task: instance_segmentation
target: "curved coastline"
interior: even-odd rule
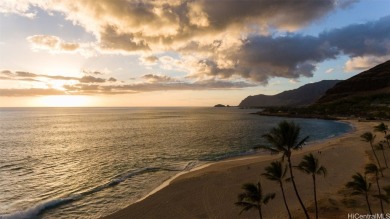
[[[186,174],[203,169],[215,164],[220,163],[233,161],[238,160],[242,160],[255,158],[262,155],[269,156],[269,154],[268,153],[260,152],[255,152],[248,154],[249,153],[234,156],[225,158],[220,160],[212,161],[206,161],[200,165],[190,169],[191,170],[185,170],[178,173],[170,178],[166,180],[157,187],[155,188],[146,195],[133,203],[132,204],[143,201],[144,200],[150,196],[165,188],[166,187],[172,182],[179,177]],[[306,147],[310,147],[316,144],[322,143],[328,140],[340,138],[346,135],[353,133],[356,129],[351,120],[336,120],[335,122],[343,123],[348,124],[351,128],[351,130],[347,132],[331,137],[310,142],[306,144]]]
[[[154,203],[151,199],[163,201],[167,190],[172,190],[172,187],[176,187],[184,182],[191,184],[197,184],[199,180],[205,183],[205,176],[214,175],[228,170],[232,168],[241,168],[247,166],[255,166],[259,164],[271,161],[279,158],[279,156],[257,153],[255,154],[229,158],[218,161],[208,162],[192,169],[188,171],[184,171],[177,174],[173,177],[164,182],[159,186],[145,196],[129,206],[103,218],[123,218],[140,216],[139,212],[143,211],[144,206],[151,206],[147,203]],[[366,130],[368,126],[367,124],[362,124],[352,120],[340,120],[339,122],[347,123],[352,127],[350,131],[337,136],[310,143],[307,147],[305,147],[301,150],[294,153],[294,157],[296,158],[306,153],[311,152],[328,151],[335,148],[335,146],[346,140],[356,140],[361,132]],[[347,148],[346,144],[342,144],[339,147]],[[362,148],[357,154],[362,155]],[[231,206],[230,208],[235,208]]]

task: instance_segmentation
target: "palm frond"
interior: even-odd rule
[[[382,194],[380,195],[371,195],[374,197],[386,202],[386,203],[390,203],[390,200],[388,196]]]
[[[270,151],[272,154],[276,154],[282,152],[276,148],[275,148],[271,146],[267,146],[261,145],[262,146],[257,146],[256,149],[262,149]]]
[[[265,170],[266,172],[261,175],[263,175],[268,179],[274,181],[282,181],[285,176],[287,168],[287,165],[283,166],[281,162],[279,161],[274,161],[270,163],[270,165],[265,168]]]
[[[276,193],[270,193],[266,194],[262,201],[262,202],[265,206],[270,200],[274,199],[276,195],[274,194]]]
[[[367,181],[365,176],[361,175],[360,173],[356,173],[356,174],[352,176],[353,180],[347,183],[345,187],[349,188],[353,190],[353,193],[351,194],[362,194],[368,192],[370,189],[371,185],[372,184]]]
[[[294,148],[295,149],[301,149],[304,144],[309,138],[309,136],[307,136],[299,142]]]
[[[374,142],[376,136],[374,135],[370,132],[367,132],[363,133],[360,137],[364,140],[362,141],[370,142],[370,143]]]
[[[383,189],[387,195],[388,196],[390,197],[390,185],[383,187]]]
[[[387,132],[389,129],[387,125],[386,125],[382,122],[376,126],[374,126],[374,131],[379,132]]]
[[[302,160],[296,168],[305,173],[309,174],[313,174],[322,175],[326,176],[327,172],[327,169],[319,164],[318,158],[317,158],[311,153],[309,154],[304,156]]]
[[[377,173],[378,175],[379,169],[376,164],[370,163],[371,164],[367,164],[365,167],[365,174],[370,174],[372,173],[376,175]]]
[[[327,174],[327,169],[325,167],[321,166],[320,169],[319,167],[316,173],[316,174],[321,175],[322,175],[326,176]]]
[[[241,201],[240,202],[236,202],[235,205],[242,207],[244,208],[238,213],[241,214],[243,213],[241,212],[247,211],[253,208],[256,208],[257,210],[258,206],[252,203]]]

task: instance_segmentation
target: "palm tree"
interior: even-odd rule
[[[382,196],[382,195],[379,183],[379,178],[378,176],[379,170],[377,166],[375,164],[371,163],[372,164],[367,164],[365,167],[365,174],[374,174],[378,190],[378,196],[374,196],[377,197],[378,197],[380,201],[381,210],[384,215],[383,203],[381,198]]]
[[[318,219],[318,207],[317,203],[316,184],[316,175],[322,175],[326,176],[327,172],[326,168],[320,165],[318,160],[311,152],[309,155],[305,155],[302,160],[297,167],[297,168],[303,172],[311,175],[313,180],[314,195],[316,214],[316,219]]]
[[[386,202],[387,203],[389,203],[390,201],[390,185],[389,185],[385,187],[383,187],[384,192],[386,193],[379,196],[377,195],[378,196],[374,196]]]
[[[352,195],[364,195],[366,200],[369,212],[372,215],[371,207],[368,198],[368,192],[370,191],[371,183],[367,182],[366,177],[361,175],[360,173],[356,173],[356,174],[352,176],[353,180],[353,181],[348,182],[346,185],[347,188],[353,189]]]
[[[298,192],[293,173],[292,168],[291,155],[292,151],[300,149],[305,142],[309,137],[308,136],[300,140],[299,141],[300,127],[293,122],[281,121],[278,126],[271,129],[269,133],[262,135],[272,146],[266,146],[260,147],[270,151],[273,153],[283,153],[282,159],[287,158],[289,168],[290,176],[293,186],[295,193],[302,208],[305,214],[307,219],[309,218],[308,213],[302,201]]]
[[[374,127],[374,131],[379,132],[380,132],[384,133],[385,139],[387,143],[389,148],[390,148],[389,138],[387,138],[387,131],[389,131],[389,129],[387,125],[385,125],[382,121],[379,125],[375,126]]]
[[[385,149],[382,143],[377,143],[379,144],[375,147],[379,150],[383,152],[382,153],[384,160],[386,168],[388,168],[387,160],[384,152]]]
[[[260,219],[262,219],[262,207],[263,203],[265,205],[271,200],[275,197],[275,193],[269,193],[265,195],[263,193],[262,188],[260,182],[258,182],[257,185],[252,183],[247,183],[242,186],[242,188],[246,191],[238,195],[239,202],[234,203],[238,206],[244,207],[243,208],[240,213],[240,214],[245,211],[247,211],[253,208],[253,209],[257,209],[259,213]]]
[[[286,179],[286,175],[288,167],[287,166],[286,164],[284,167],[280,161],[272,161],[270,165],[265,168],[266,173],[261,174],[266,177],[268,179],[272,181],[278,182],[281,190],[282,191],[283,199],[284,203],[290,219],[292,218],[291,215],[286,199],[284,190],[283,183],[285,181],[289,181],[290,179],[291,178]]]
[[[382,171],[382,167],[381,166],[378,158],[373,147],[373,143],[375,139],[376,136],[374,135],[370,132],[366,132],[360,136],[362,137],[360,138],[363,138],[363,141],[369,142],[373,153],[374,155],[380,170],[382,177],[384,176]]]

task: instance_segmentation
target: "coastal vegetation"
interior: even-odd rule
[[[318,159],[311,153],[309,154],[304,156],[302,162],[296,167],[303,172],[312,176],[313,184],[314,197],[315,205],[316,219],[318,219],[318,205],[317,200],[316,181],[316,175],[321,175],[326,176],[327,172],[326,168],[325,167],[320,165]]]
[[[366,175],[372,175],[376,185],[377,189],[377,194],[373,194],[372,196],[379,200],[380,209],[382,214],[385,214],[384,202],[389,203],[390,193],[390,185],[386,186],[381,189],[379,173],[381,173],[382,178],[384,177],[383,172],[384,169],[388,168],[386,157],[384,152],[385,148],[382,143],[386,141],[382,141],[378,143],[376,149],[382,151],[383,159],[385,163],[386,168],[382,168],[379,160],[376,154],[373,146],[376,136],[370,132],[366,132],[360,136],[364,141],[369,142],[371,147],[372,153],[374,156],[377,164],[371,163],[366,164],[365,168],[364,177],[361,173],[357,173],[351,177],[353,180],[347,183],[346,187],[352,190],[351,195],[363,195],[365,199],[369,213],[372,214],[372,206],[369,200],[369,195],[371,192],[371,182],[367,179]],[[374,131],[379,132],[383,132],[385,137],[387,136],[388,126],[382,122],[374,127]]]
[[[310,136],[300,139],[300,126],[292,122],[283,121],[262,136],[268,141],[269,145],[259,147],[269,151],[274,154],[282,153],[281,160],[272,161],[269,165],[264,168],[265,172],[260,174],[269,180],[278,183],[281,193],[288,218],[294,218],[295,211],[291,211],[288,204],[285,189],[285,183],[292,182],[294,191],[306,218],[310,218],[307,206],[304,205],[297,187],[297,183],[294,178],[293,168],[311,176],[313,185],[314,206],[315,218],[320,218],[320,210],[319,201],[317,195],[317,175],[327,176],[327,169],[321,165],[318,158],[311,153],[304,155],[300,163],[296,166],[292,164],[291,155],[295,150],[300,149]],[[369,143],[372,155],[375,163],[367,163],[364,169],[364,174],[357,172],[352,176],[352,180],[345,184],[348,194],[353,195],[361,195],[364,199],[366,208],[371,215],[377,210],[383,214],[387,213],[385,204],[390,204],[390,185],[382,187],[380,177],[384,178],[383,169],[388,168],[385,153],[386,148],[382,146],[385,141],[379,142],[374,148],[376,136],[371,132],[365,132],[359,137],[364,141]],[[269,200],[262,202],[262,197],[263,191],[260,184],[244,184],[242,188],[249,192],[243,193],[239,195],[239,199],[242,203],[238,202],[235,204],[245,208],[240,213],[253,208],[260,209],[260,218],[262,218],[261,211],[261,205],[265,205]],[[373,128],[376,132],[383,132],[387,137],[387,125],[381,123]],[[383,161],[386,167],[382,168],[381,162],[376,153],[376,150],[381,150],[383,155]],[[244,197],[256,197],[250,206]],[[268,193],[274,198],[276,193]],[[376,184],[375,189],[372,188],[372,184]],[[261,194],[256,196],[254,195],[250,196],[249,194]],[[349,203],[356,203],[355,200]],[[321,212],[326,215],[327,212]]]
[[[293,185],[294,191],[301,206],[305,214],[306,218],[310,218],[309,217],[307,210],[299,194],[296,183],[294,177],[292,166],[291,155],[293,150],[299,150],[302,146],[307,140],[309,136],[304,137],[303,139],[299,139],[300,131],[300,127],[293,122],[282,121],[278,126],[271,129],[269,133],[262,135],[271,146],[267,146],[261,147],[274,153],[282,153],[282,159],[286,158],[288,164],[290,175],[291,181]]]
[[[291,213],[286,200],[286,197],[283,184],[284,182],[288,182],[292,179],[290,178],[286,178],[286,174],[288,169],[287,165],[283,165],[283,163],[279,161],[272,161],[270,165],[265,168],[266,173],[261,174],[264,176],[269,180],[277,182],[279,185],[282,193],[284,205],[285,205],[288,215],[290,219],[292,218]]]
[[[383,178],[383,175],[384,177],[381,165],[374,149],[373,144],[374,141],[376,136],[374,135],[370,132],[366,132],[360,137],[364,140],[363,141],[369,142],[370,145],[374,156],[379,167],[379,169]]]
[[[374,196],[377,197],[378,197],[380,202],[381,211],[384,215],[383,201],[381,197],[383,197],[382,196],[381,190],[379,182],[379,178],[378,173],[379,175],[379,170],[378,166],[372,163],[365,165],[365,174],[373,174],[375,179],[378,190],[378,196]]]
[[[381,123],[374,127],[374,131],[377,132],[382,132],[384,135],[384,140],[387,144],[390,149],[390,141],[389,143],[390,138],[390,134],[388,135],[387,133],[389,130],[388,126],[386,125],[382,122]]]
[[[245,211],[247,211],[251,209],[255,209],[258,210],[259,215],[260,219],[262,219],[263,218],[262,213],[262,206],[268,204],[269,201],[275,198],[275,193],[270,193],[264,194],[260,181],[256,184],[250,183],[243,184],[242,188],[244,192],[239,194],[238,197],[239,201],[235,203],[238,206],[242,207],[240,214]]]
[[[366,176],[364,176],[360,173],[356,173],[356,174],[352,176],[352,178],[353,180],[347,183],[346,186],[346,187],[351,189],[354,191],[350,194],[355,195],[363,195],[365,198],[369,212],[372,216],[372,212],[370,203],[368,198],[368,194],[370,190],[371,186],[371,183],[367,181]]]

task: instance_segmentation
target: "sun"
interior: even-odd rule
[[[54,95],[52,96],[48,96],[40,97],[38,101],[37,105],[44,107],[86,107],[91,106],[91,98],[87,96],[77,95]]]

